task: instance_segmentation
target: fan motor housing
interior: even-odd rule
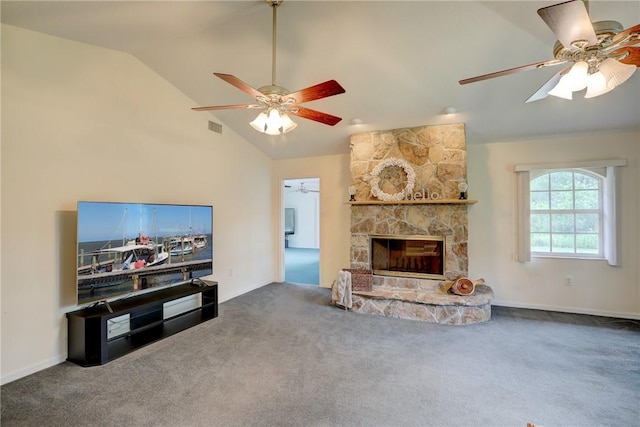
[[[624,28],[619,22],[607,20],[608,21],[600,21],[592,23],[594,31],[597,37],[599,47],[607,39],[621,32]],[[555,42],[553,50],[553,54],[555,58],[562,59],[563,51],[572,51],[571,47],[565,47],[558,41]]]
[[[267,96],[272,95],[277,95],[282,96],[287,95],[291,92],[290,91],[282,87],[275,85],[269,85],[258,88],[258,91]]]

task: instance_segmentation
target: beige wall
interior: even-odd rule
[[[274,198],[276,202],[273,206],[273,215],[281,218],[284,206],[282,181],[287,179],[315,177],[320,177],[320,286],[331,287],[341,268],[348,268],[350,263],[350,207],[345,203],[349,200],[348,189],[350,184],[349,155],[339,155],[280,160],[274,161]],[[284,260],[283,255],[284,243],[282,238],[276,238],[274,249],[276,256],[274,268],[279,272],[279,281],[284,280]],[[283,230],[283,222],[278,227]],[[283,231],[277,236],[284,236]]]
[[[8,381],[62,361],[66,358],[66,313],[75,307],[75,264],[76,204],[78,200],[203,204],[214,206],[214,279],[219,281],[220,299],[225,300],[274,281],[276,277],[272,257],[275,218],[270,215],[272,161],[225,126],[222,135],[208,131],[207,125],[212,115],[190,111],[194,103],[130,55],[2,25],[2,46],[1,297],[2,322],[1,339],[2,382]]]
[[[640,230],[639,226],[640,204],[640,174],[639,170],[640,150],[640,136],[638,132],[621,132],[596,135],[583,135],[566,138],[553,138],[506,143],[468,145],[468,167],[469,197],[479,202],[469,208],[469,251],[470,273],[472,277],[484,277],[494,290],[496,304],[635,318],[640,318]],[[534,258],[531,263],[519,263],[515,261],[516,241],[516,186],[514,168],[516,164],[571,162],[621,158],[628,159],[628,166],[619,168],[619,242],[621,267],[613,267],[600,260],[582,260]],[[564,276],[571,276],[574,283],[571,287],[564,285]]]

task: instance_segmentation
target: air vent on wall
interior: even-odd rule
[[[222,132],[222,126],[221,124],[210,121],[208,123],[208,129],[211,131],[221,134]]]

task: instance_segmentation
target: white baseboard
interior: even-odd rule
[[[37,363],[27,367],[0,377],[0,385],[4,385],[37,372],[51,367],[66,361],[67,356],[62,354],[45,361]],[[219,303],[232,299],[236,297],[260,288],[274,282],[270,281],[261,284],[257,284],[249,289],[244,289],[224,299],[219,301]]]
[[[267,281],[269,282],[259,283],[247,289],[243,289],[237,292],[232,293],[231,295],[227,295],[224,299],[219,299],[219,303],[225,302],[257,289],[258,289],[267,285],[271,283],[275,283],[272,281]]]
[[[495,306],[542,310],[567,313],[591,315],[627,319],[640,320],[640,313],[612,312],[600,310],[595,310],[581,309],[572,307],[531,304],[525,304],[509,302],[497,300],[494,300],[490,303]]]
[[[59,355],[57,356],[45,361],[37,363],[9,374],[3,376],[0,381],[1,385],[4,385],[37,372],[51,367],[61,363],[66,360],[66,355]]]

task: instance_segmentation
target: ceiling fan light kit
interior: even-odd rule
[[[267,113],[263,111],[249,124],[257,131],[270,135],[277,135],[287,133],[294,129],[297,125],[287,114],[283,113],[282,114],[276,109],[270,109]]]
[[[591,69],[588,64],[584,61],[577,62],[568,73],[561,77],[559,83],[548,94],[567,99],[572,99],[570,94],[587,88],[584,98],[592,98],[607,93],[624,82],[631,77],[636,70],[637,66],[630,64],[624,64],[612,58],[607,58],[597,65],[595,70]]]
[[[255,89],[236,77],[228,74],[213,73],[218,77],[255,98],[257,104],[223,105],[219,106],[197,107],[191,108],[196,111],[208,111],[226,109],[246,109],[261,108],[262,112],[250,123],[251,127],[259,132],[271,135],[280,135],[291,131],[298,126],[289,116],[289,114],[333,126],[342,120],[341,118],[325,113],[300,106],[299,104],[316,100],[344,93],[345,89],[335,80],[330,80],[292,93],[283,87],[277,86],[275,82],[276,70],[276,42],[277,20],[277,8],[282,4],[283,0],[264,0],[272,8],[273,14],[272,50],[272,84]]]
[[[640,24],[623,31],[623,26],[615,21],[607,21],[591,22],[584,0],[574,0],[539,9],[538,14],[558,38],[553,50],[554,59],[461,80],[460,85],[511,74],[516,72],[573,62],[572,66],[560,71],[553,76],[525,102],[537,101],[550,95],[571,100],[574,92],[586,89],[585,98],[592,98],[609,92],[629,79],[640,65],[640,47],[631,46],[640,43]]]

